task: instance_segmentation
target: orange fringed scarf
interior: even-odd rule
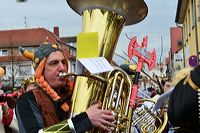
[[[46,60],[46,56],[39,64],[35,72],[36,83],[50,96],[53,100],[61,103],[61,105],[60,105],[62,109],[66,112],[69,111],[69,105],[61,99],[61,98],[51,87],[45,80],[43,75],[42,75]],[[68,90],[71,94],[72,90],[72,85],[73,87],[72,83],[69,82],[69,80],[67,80],[67,84],[66,84],[68,88]]]

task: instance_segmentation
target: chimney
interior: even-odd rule
[[[56,26],[54,28],[54,34],[56,34],[59,38],[59,28],[60,27]]]

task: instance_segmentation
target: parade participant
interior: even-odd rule
[[[59,126],[64,124],[63,132],[76,132],[76,133],[88,131],[94,127],[100,128],[105,131],[110,131],[114,124],[113,125],[114,118],[111,111],[105,110],[100,109],[99,104],[91,105],[86,111],[79,114],[69,120],[69,111],[70,105],[69,101],[71,97],[73,87],[69,79],[60,76],[59,77],[60,73],[67,72],[67,68],[68,64],[64,53],[58,44],[42,44],[35,53],[31,53],[24,49],[20,47],[19,49],[23,55],[32,59],[34,64],[35,72],[35,78],[37,89],[33,89],[25,93],[19,98],[17,102],[16,107],[17,118],[19,122],[19,128],[21,133],[33,133],[42,131],[46,131],[55,124]]]
[[[162,83],[164,94],[166,92],[171,88],[172,84],[170,79],[168,78],[166,79],[162,79],[161,81],[161,85]]]
[[[163,85],[163,89],[164,93],[160,96],[166,96],[165,100],[164,98],[163,100],[162,107],[161,106],[162,111],[160,112],[166,112],[168,107],[168,103],[169,97],[172,91],[169,90],[172,88],[172,84],[170,79],[168,78],[164,78],[166,79],[162,79],[161,81],[162,87]]]
[[[14,109],[15,105],[15,101],[13,97],[9,96],[9,94],[6,95],[8,95],[7,97],[1,89],[0,100],[0,117],[1,121],[0,126],[0,132],[3,133],[17,133],[19,132],[17,120],[16,118]]]
[[[200,109],[199,107],[200,103],[200,99],[198,99],[200,96],[200,77],[199,79],[200,71],[200,65],[197,66],[197,67],[190,71],[189,72],[186,76],[178,77],[181,78],[182,78],[176,85],[171,95],[170,96],[168,106],[168,114],[169,120],[173,126],[178,127],[180,127],[174,132],[181,133],[199,133],[200,131]]]
[[[28,79],[24,79],[22,82],[23,90],[24,88],[24,93],[34,89],[38,87],[36,87],[37,85],[36,83],[35,85],[35,80],[34,76],[29,77]]]
[[[165,84],[165,80],[161,81],[161,82],[164,87],[165,93],[161,95],[160,96],[156,103],[155,104],[154,109],[153,107],[153,111],[156,111],[161,108],[161,107],[166,100],[167,102],[174,88],[174,86],[176,86],[178,82],[182,80],[184,78],[190,73],[191,69],[192,68],[187,67],[175,72],[173,75],[172,80],[173,81],[168,84],[169,85]],[[168,78],[167,81],[169,81]]]
[[[0,90],[0,121],[1,119],[0,126],[0,133],[17,133],[19,132],[17,120],[16,118],[14,109],[16,101],[15,100],[12,96],[8,96],[11,94],[5,94],[3,90]],[[1,66],[0,68],[0,76],[1,78],[4,74],[4,70]]]

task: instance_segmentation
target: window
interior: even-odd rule
[[[187,21],[186,20],[188,27],[187,25],[188,31],[187,29],[188,33],[187,35],[191,34],[190,33],[190,26],[191,28],[190,19],[190,10],[188,10],[188,14]]]
[[[182,40],[177,40],[177,42],[178,46],[182,46]]]
[[[198,20],[200,23],[200,0],[198,0]]]
[[[191,3],[192,7],[192,26],[196,25],[195,24],[195,5],[194,0],[190,1],[193,3]]]
[[[31,72],[32,68],[31,70],[31,65],[19,65],[19,76],[28,76],[32,74]]]
[[[184,38],[185,40],[183,41],[186,41],[188,37],[187,36],[187,32],[188,34],[187,29],[188,29],[186,24],[183,24],[184,30]],[[187,17],[186,20],[187,22]]]
[[[1,50],[0,51],[0,56],[7,56],[8,54],[8,50],[4,49],[3,49]]]

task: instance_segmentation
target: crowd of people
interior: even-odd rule
[[[35,72],[34,76],[24,82],[23,89],[18,93],[18,97],[13,101],[14,97],[10,96],[6,96],[7,99],[2,102],[0,108],[0,117],[2,120],[0,126],[0,133],[9,132],[31,133],[42,132],[48,132],[58,130],[58,126],[64,127],[59,130],[65,132],[85,132],[90,130],[93,128],[99,128],[106,132],[111,131],[115,126],[114,124],[115,118],[111,110],[102,110],[100,104],[96,103],[92,105],[85,111],[73,117],[70,117],[70,101],[73,91],[74,82],[69,79],[59,75],[68,72],[68,64],[65,52],[61,49],[59,44],[52,44],[49,43],[45,44],[41,44],[39,48],[33,53],[30,52],[21,47],[19,49],[22,54],[33,61]],[[180,133],[187,132],[196,133],[200,132],[200,77],[199,79],[200,71],[200,66],[198,66],[193,69],[186,69],[176,73],[174,78],[166,78],[160,81],[162,91],[157,90],[152,87],[147,88],[147,95],[151,98],[158,94],[161,96],[168,94],[162,105],[159,106],[162,111],[168,112],[169,122],[167,133],[171,128],[175,129],[172,131]],[[0,95],[3,96],[3,91]]]

